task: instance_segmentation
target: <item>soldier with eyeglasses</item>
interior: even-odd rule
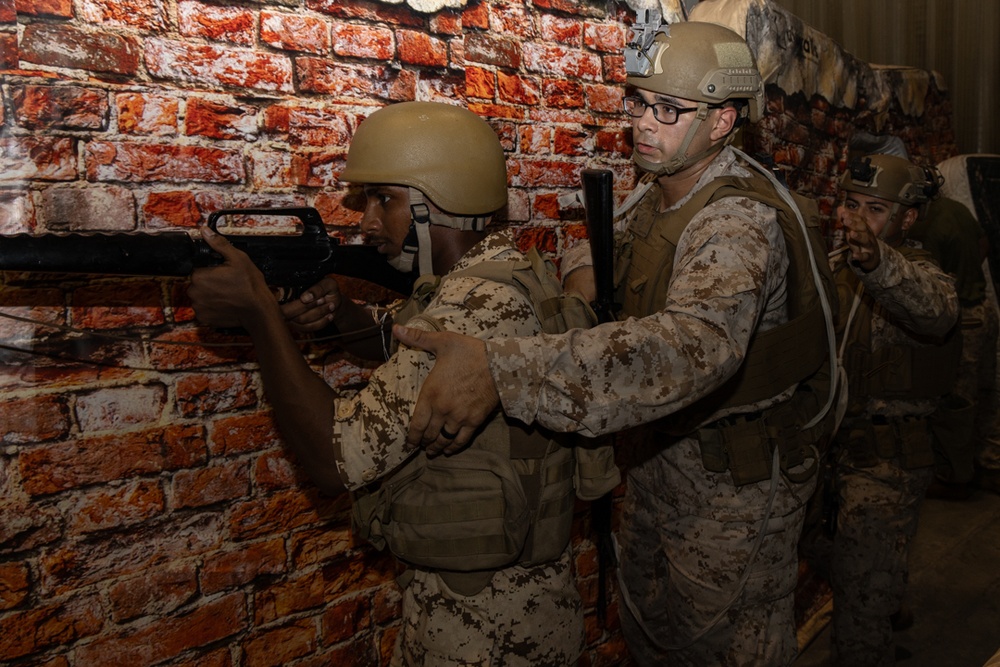
[[[399,340],[432,352],[437,360],[413,412],[409,441],[446,454],[460,449],[487,415],[498,408],[525,422],[591,436],[632,429],[620,442],[631,462],[619,534],[622,626],[636,665],[790,665],[798,653],[792,604],[798,566],[796,549],[808,499],[815,487],[816,439],[827,424],[822,418],[830,396],[807,386],[817,369],[828,367],[833,332],[830,309],[832,279],[821,256],[811,255],[806,219],[770,172],[730,145],[740,125],[759,119],[764,106],[763,83],[746,40],[725,27],[696,21],[661,26],[657,20],[637,23],[625,57],[628,75],[624,110],[631,118],[634,163],[646,173],[647,191],[636,193],[637,204],[616,224],[621,320],[566,334],[484,341],[397,327]],[[563,259],[567,285],[593,284],[585,248]],[[440,437],[442,427],[455,434],[454,439]]]

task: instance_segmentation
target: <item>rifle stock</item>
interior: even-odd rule
[[[132,232],[110,233],[82,233],[0,236],[0,271],[13,271],[146,276],[187,276],[196,268],[220,264],[223,259],[205,243],[183,232],[142,233]],[[301,233],[263,235],[229,234],[225,237],[237,248],[246,253],[263,274],[268,285],[287,289],[297,295],[330,273],[362,279],[406,295],[412,291],[413,276],[394,270],[373,246],[341,244],[338,239],[329,236],[317,210],[310,207],[285,208],[260,208],[224,209],[209,214],[208,225],[216,231],[219,219],[229,215],[258,216],[289,216],[298,218],[302,225]]]

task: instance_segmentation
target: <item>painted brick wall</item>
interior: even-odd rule
[[[274,430],[250,350],[239,339],[196,327],[180,279],[47,276],[6,273],[0,292],[0,567],[0,664],[64,667],[96,665],[244,666],[385,665],[399,627],[394,562],[351,536],[348,499],[323,497],[299,472]],[[584,233],[579,210],[559,198],[575,189],[581,167],[613,168],[620,196],[635,178],[619,108],[624,76],[620,52],[632,14],[624,4],[554,0],[473,2],[468,8],[423,15],[401,5],[327,0],[271,0],[203,3],[190,0],[0,0],[0,232],[192,230],[221,206],[315,205],[334,234],[352,239],[358,219],[337,179],[353,129],[375,107],[403,100],[461,99],[492,123],[507,150],[512,197],[507,216],[523,243],[558,255]],[[748,149],[772,152],[789,171],[791,185],[819,195],[831,211],[834,177],[851,131],[875,121],[771,89],[768,119],[746,139]],[[574,538],[578,579],[587,605],[587,665],[622,664],[624,653],[613,605],[609,631],[595,623],[595,558],[582,505]],[[889,120],[911,133],[910,148],[939,157],[954,153],[946,99],[933,89],[927,118]],[[312,343],[303,350],[331,384],[346,387],[363,381],[369,370],[328,343]]]

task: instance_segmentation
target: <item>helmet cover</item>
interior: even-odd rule
[[[467,109],[446,103],[413,101],[389,105],[374,112],[359,125],[349,148],[346,167],[340,177],[344,182],[402,185],[416,188],[444,212],[464,216],[481,216],[490,214],[504,207],[507,201],[507,186],[505,157],[497,135],[487,122]]]

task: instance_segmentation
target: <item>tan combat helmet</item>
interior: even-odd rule
[[[405,185],[418,189],[439,208],[448,213],[464,216],[481,216],[491,214],[505,206],[507,201],[507,189],[505,157],[497,135],[488,123],[469,110],[449,104],[434,102],[404,102],[384,107],[373,113],[360,124],[353,138],[341,179],[348,182]]]
[[[906,207],[917,206],[926,202],[933,187],[926,171],[903,158],[891,155],[876,154],[866,156],[851,162],[848,169],[841,178],[841,189],[887,200]]]
[[[428,225],[433,224],[469,231],[482,231],[492,215],[507,204],[507,183],[505,157],[497,135],[485,121],[469,110],[445,103],[431,102],[404,102],[384,107],[374,112],[359,125],[348,152],[346,167],[340,177],[344,182],[409,186],[410,195],[411,225],[400,257],[390,259],[390,264],[404,272],[412,271],[416,256],[420,274],[431,273],[431,241]],[[432,212],[427,205],[428,200],[440,210]]]
[[[718,145],[699,155],[687,156],[686,151],[698,127],[708,115],[708,111],[733,101],[746,103],[736,105],[741,113],[738,125],[748,120],[755,123],[761,116],[764,105],[764,87],[754,56],[743,37],[723,26],[705,22],[681,22],[653,28],[651,23],[640,19],[633,30],[633,39],[625,49],[627,84],[653,92],[697,102],[696,118],[678,152],[664,164],[653,163],[634,153],[633,158],[640,167],[657,175],[674,173],[685,166],[722,147]],[[659,12],[654,12],[654,22],[659,23]],[[731,142],[735,135],[730,134],[725,143]],[[641,10],[640,17],[649,18]]]

